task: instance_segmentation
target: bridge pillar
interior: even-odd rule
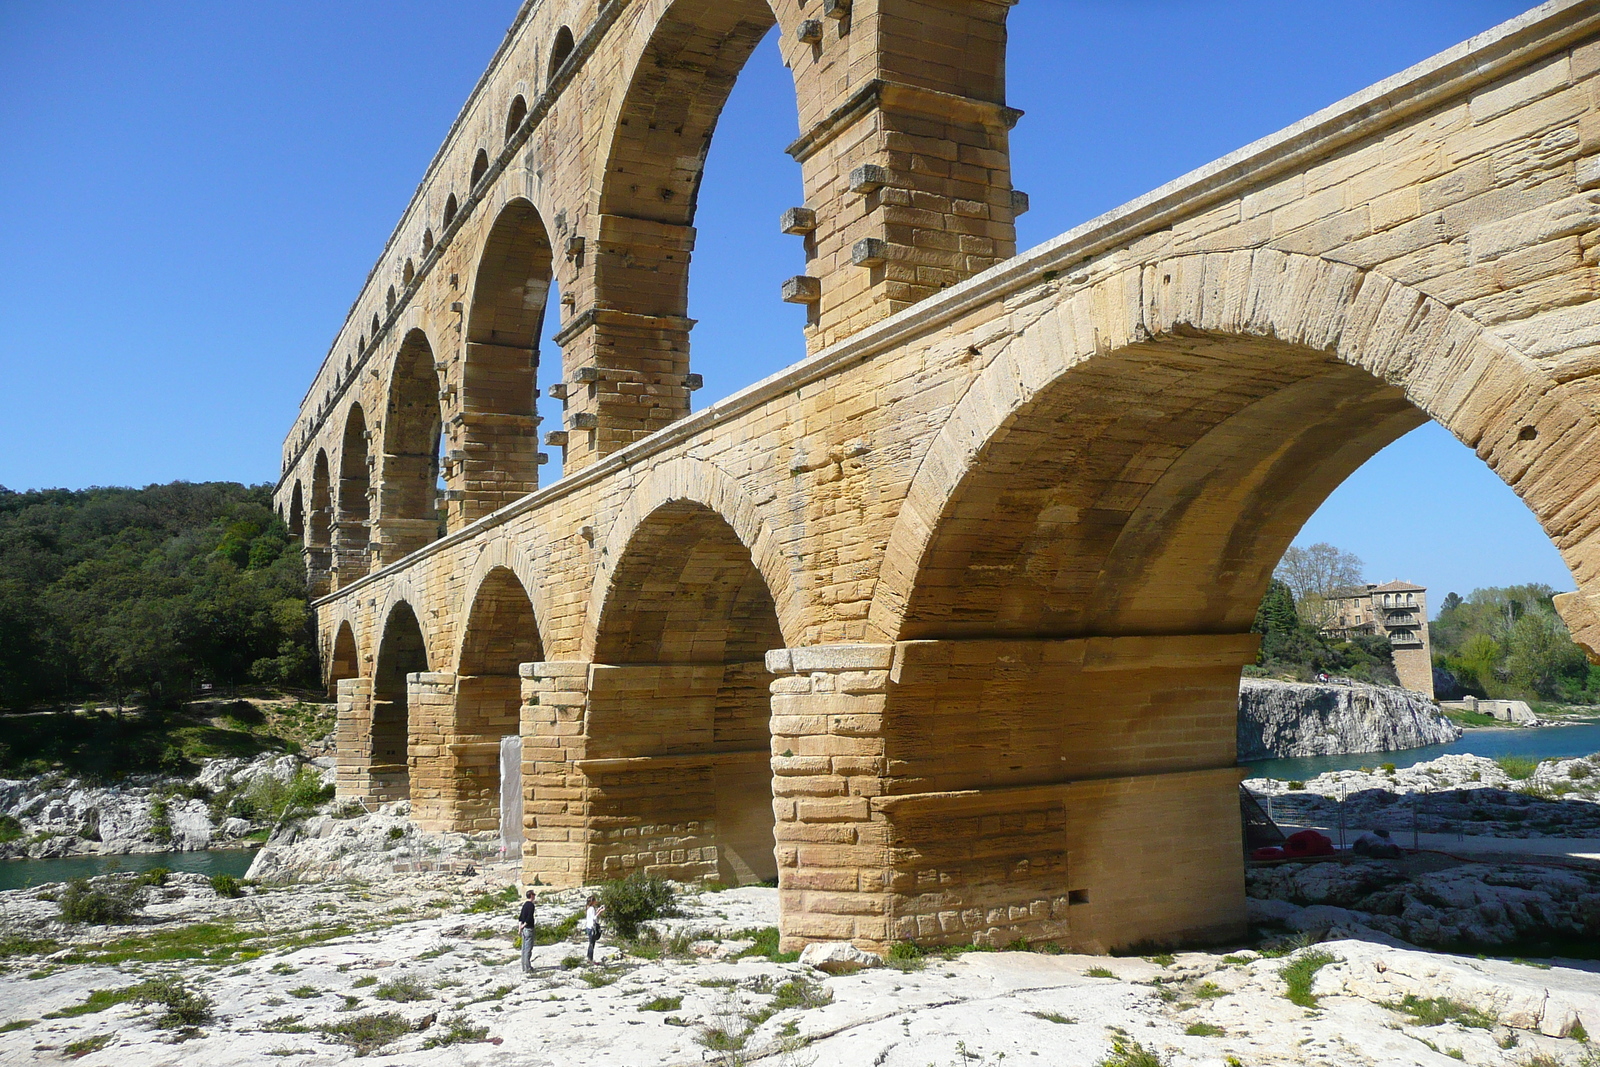
[[[407,719],[406,758],[412,819],[421,829],[432,832],[457,829],[453,801],[458,793],[453,773],[457,770],[450,748],[453,741],[456,717],[456,676],[450,673],[420,672],[406,675]]]
[[[307,575],[307,592],[310,599],[326,595],[333,589],[334,560],[332,547],[327,544],[315,544],[307,543],[303,549]]]
[[[675,664],[613,665],[558,662],[524,664],[523,773],[525,796],[524,877],[558,885],[582,884],[642,871],[684,881],[714,879],[733,883],[766,880],[774,875],[769,756],[765,733],[768,676],[761,664]],[[760,737],[752,738],[746,728],[752,707],[760,711]]]
[[[374,796],[371,778],[372,752],[372,677],[344,677],[335,683],[337,756],[336,761],[336,795],[341,799],[367,799]]]
[[[451,485],[460,490],[458,510],[452,516],[451,529],[457,529],[488,514],[538,488],[538,420],[530,378],[538,360],[537,350],[468,342],[460,412],[445,424],[450,450],[445,460],[458,471]]]
[[[563,471],[580,469],[658,430],[689,413],[689,335],[695,321],[685,317],[689,260],[695,232],[691,226],[606,214],[597,218],[592,277],[594,293],[554,337],[563,357],[564,430],[553,439],[564,448]],[[563,284],[583,288],[583,275],[579,272]]]
[[[334,523],[332,548],[331,585],[334,589],[342,588],[368,573],[370,558],[366,519],[340,519]]]
[[[1151,638],[925,641],[778,650],[767,657],[774,675],[772,722],[783,941],[788,949],[811,941],[847,939],[877,950],[901,940],[927,944],[1055,942],[1078,951],[1103,952],[1140,943],[1179,943],[1227,938],[1244,930],[1243,864],[1234,758],[1239,668],[1253,657],[1254,635],[1204,635]]]

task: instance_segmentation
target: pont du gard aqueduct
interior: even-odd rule
[[[1233,936],[1245,918],[1235,733],[1240,668],[1255,657],[1254,614],[1279,557],[1319,502],[1377,450],[1431,418],[1473,449],[1533,511],[1578,580],[1559,607],[1581,643],[1600,645],[1600,1],[1553,1],[1028,252],[1016,250],[1014,220],[1028,199],[1012,188],[1004,72],[1008,0],[528,0],[433,160],[313,381],[285,445],[276,503],[305,548],[328,687],[338,698],[340,794],[370,801],[406,800],[422,828],[520,833],[524,879],[574,886],[642,869],[682,880],[778,881],[783,945],[1055,941],[1082,951]],[[687,284],[701,171],[718,115],[745,60],[771,30],[794,82],[804,200],[772,224],[798,235],[805,269],[772,297],[806,305],[806,360],[694,413]],[[564,422],[541,437],[534,406],[538,342],[554,285]],[[562,477],[540,487],[541,446],[562,448]]]

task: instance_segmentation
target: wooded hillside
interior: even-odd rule
[[[90,699],[171,704],[189,697],[203,682],[227,688],[251,681],[280,685],[315,684],[315,659],[310,636],[300,549],[271,510],[269,486],[177,482],[140,489],[106,488],[13,492],[0,487],[0,703],[12,708]]]

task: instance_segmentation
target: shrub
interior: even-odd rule
[[[20,821],[11,815],[0,815],[0,843],[6,843],[18,840],[24,836],[24,830]]]
[[[244,896],[244,887],[241,881],[234,876],[226,874],[215,874],[210,879],[210,885],[219,896],[229,898],[237,898]]]
[[[170,874],[170,870],[164,867],[157,866],[149,869],[138,875],[135,879],[136,885],[156,887],[164,886]]]
[[[665,879],[636,872],[626,878],[608,882],[601,888],[600,899],[605,908],[605,915],[619,936],[632,941],[638,937],[640,923],[678,914],[675,904],[675,891]]]
[[[763,956],[773,963],[796,962],[799,958],[799,952],[779,952],[780,934],[777,927],[769,927],[764,929],[742,931],[736,936],[741,939],[746,937],[754,939],[754,944],[742,950],[732,958],[737,959],[755,956]]]
[[[206,995],[190,989],[180,977],[170,976],[148,980],[137,987],[136,998],[141,1003],[161,1005],[165,1010],[156,1022],[163,1028],[180,1029],[197,1027],[212,1018],[212,1002]]]
[[[1226,1031],[1222,1028],[1205,1022],[1196,1022],[1186,1027],[1184,1033],[1188,1036],[1210,1037],[1225,1036]]]
[[[411,1032],[411,1025],[397,1012],[365,1014],[320,1027],[320,1031],[329,1038],[354,1049],[359,1056],[376,1051],[405,1034]]]
[[[109,925],[125,924],[133,919],[144,903],[144,887],[132,881],[120,879],[100,879],[95,884],[86,879],[80,878],[69,881],[57,901],[62,918],[69,922]]]

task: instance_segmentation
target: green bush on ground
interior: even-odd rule
[[[119,925],[131,921],[144,904],[144,887],[133,880],[114,877],[97,879],[93,882],[83,878],[70,880],[56,901],[62,918],[69,922],[103,925]]]
[[[605,918],[619,936],[627,940],[638,938],[640,923],[678,914],[675,902],[675,891],[665,879],[636,872],[626,878],[605,883],[599,895],[605,910]]]

